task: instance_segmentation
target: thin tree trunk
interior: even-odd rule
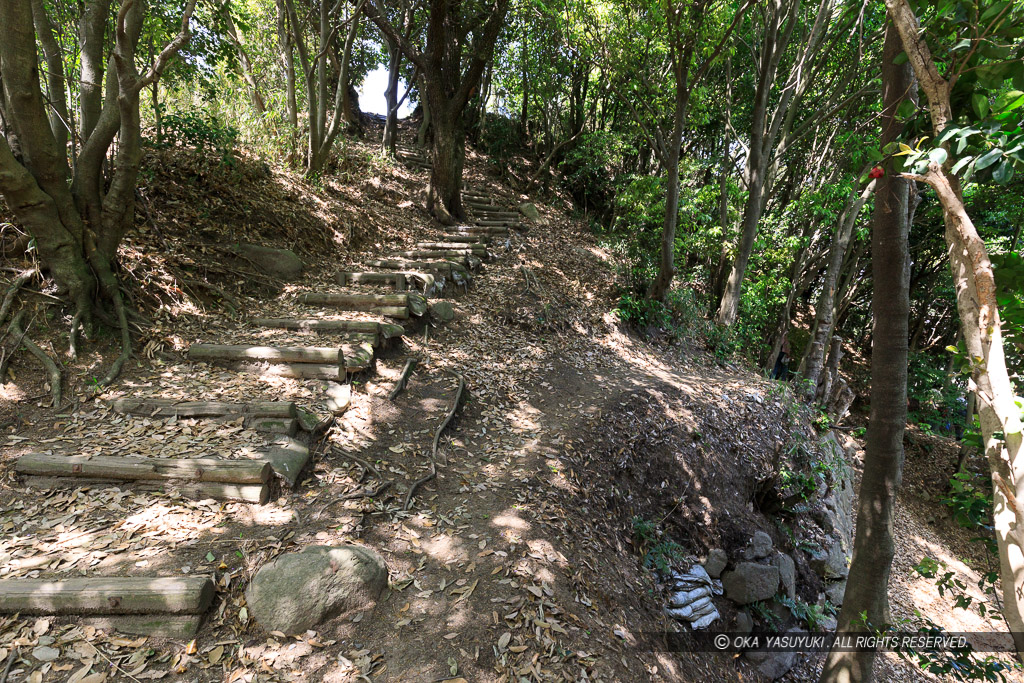
[[[805,394],[808,399],[820,393],[820,375],[825,358],[824,352],[834,329],[837,285],[857,219],[874,190],[876,181],[872,180],[857,196],[857,190],[853,189],[848,197],[845,208],[840,217],[829,251],[830,257],[820,295],[816,303],[814,333],[801,362],[799,374],[806,382]]]
[[[382,151],[392,157],[396,154],[397,121],[399,74],[401,63],[401,53],[399,47],[391,41],[388,41],[389,58],[387,87],[385,92],[387,108],[387,112],[382,142]]]
[[[259,89],[251,62],[238,33],[231,14],[229,4],[225,2],[222,8],[226,31],[228,38],[235,50],[238,57],[242,73],[252,105],[257,114],[261,116],[266,112],[265,101]]]
[[[894,548],[893,529],[896,497],[901,481],[904,454],[903,439],[906,422],[910,267],[909,244],[909,182],[895,175],[891,160],[878,188],[872,232],[873,312],[875,327],[872,341],[870,414],[852,561],[837,631],[844,633],[880,627],[889,623],[888,587]],[[893,62],[902,50],[898,35],[890,24],[886,34],[883,57],[883,83],[882,146],[899,138],[904,125],[895,117],[898,106],[915,88],[911,69]],[[830,651],[821,675],[822,682],[871,682],[876,650],[866,648],[857,652]],[[868,627],[857,622],[865,615]]]

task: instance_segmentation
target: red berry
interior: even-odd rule
[[[869,173],[869,177],[872,179],[876,179],[884,176],[884,171],[882,168],[875,166]]]

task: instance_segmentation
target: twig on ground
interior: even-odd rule
[[[15,646],[10,652],[8,656],[7,661],[2,676],[0,676],[0,683],[7,683],[7,682],[13,663],[17,657],[19,652],[19,647]]]
[[[414,482],[407,493],[403,506],[403,510],[408,510],[413,496],[419,486],[434,479],[437,474],[437,451],[440,438],[443,432],[451,422],[462,401],[465,388],[465,378],[459,373],[451,371],[458,380],[458,386],[455,397],[447,414],[435,432],[430,457],[431,472]]]

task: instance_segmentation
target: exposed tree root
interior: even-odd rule
[[[437,452],[440,438],[443,432],[452,421],[462,402],[465,391],[465,381],[463,376],[459,373],[451,371],[458,380],[458,386],[455,397],[446,416],[435,431],[430,457],[431,472],[414,482],[407,493],[403,506],[403,510],[409,510],[412,498],[419,486],[434,479],[437,474]]]
[[[388,396],[390,401],[394,401],[401,392],[405,389],[410,378],[418,362],[418,358],[409,358],[407,361],[395,386]]]
[[[117,291],[113,297],[116,314],[121,331],[121,353],[114,362],[106,376],[97,383],[99,387],[109,386],[118,376],[131,354],[131,338],[124,303],[119,291]]]
[[[345,453],[338,453],[342,458],[351,460],[357,463],[363,468],[363,472],[360,477],[359,482],[360,484],[368,473],[372,472],[377,479],[381,482],[376,489],[363,488],[358,491],[340,497],[336,502],[359,499],[365,497],[376,498],[394,484],[391,480],[385,480],[378,469],[372,463],[353,455]]]
[[[24,316],[23,311],[11,321],[10,328],[11,332],[21,338],[21,345],[25,346],[27,350],[39,360],[46,370],[51,386],[52,407],[56,408],[60,405],[62,397],[62,390],[61,386],[62,376],[59,368],[46,352],[28,337],[26,331],[21,330],[21,321]]]
[[[69,333],[69,355],[72,360],[77,360],[78,356],[77,343],[77,338],[81,325],[83,315],[81,311],[76,311],[73,317]]]
[[[31,278],[37,271],[33,269],[21,273],[15,278],[4,297],[2,304],[0,304],[0,325],[6,320],[14,301],[17,293]]]

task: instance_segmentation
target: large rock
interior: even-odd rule
[[[749,560],[755,560],[765,558],[771,553],[773,546],[773,542],[770,536],[766,533],[762,531],[756,531],[753,537],[744,551],[744,559]]]
[[[239,243],[235,248],[236,253],[255,264],[262,272],[286,281],[296,280],[300,278],[305,264],[293,251],[285,249],[279,249],[244,243]]]
[[[716,548],[709,551],[708,556],[703,565],[708,575],[712,578],[719,578],[727,565],[728,561],[728,554],[722,549]]]
[[[739,604],[747,604],[768,599],[774,596],[779,586],[779,571],[777,567],[750,562],[743,562],[736,565],[735,569],[724,574],[722,578],[726,596],[731,600]]]
[[[810,566],[820,577],[827,579],[838,579],[845,578],[849,572],[847,556],[839,539],[832,539],[826,549],[816,549],[810,552]]]
[[[451,303],[446,301],[437,301],[429,305],[429,314],[431,322],[436,325],[439,325],[450,322],[455,318],[455,310]]]
[[[541,220],[541,215],[535,204],[528,202],[523,202],[518,207],[519,211],[527,218],[532,221],[537,222]]]
[[[780,582],[787,596],[791,599],[795,599],[796,595],[796,566],[794,560],[788,555],[777,551],[770,563],[779,570]]]
[[[759,673],[768,679],[773,681],[782,677],[791,670],[797,660],[797,651],[777,652],[769,652],[753,650],[745,653],[746,658],[756,664]],[[800,633],[798,629],[791,629],[790,632]]]
[[[827,598],[832,605],[836,607],[842,606],[844,601],[845,592],[847,585],[847,579],[843,579],[827,586],[825,593]]]
[[[284,554],[262,567],[252,579],[246,593],[246,600],[251,614],[265,630],[295,634],[305,632],[324,620],[349,611],[368,607],[378,599],[388,582],[388,572],[383,560],[374,552],[358,546],[331,547],[327,546],[310,546],[298,552]]]

